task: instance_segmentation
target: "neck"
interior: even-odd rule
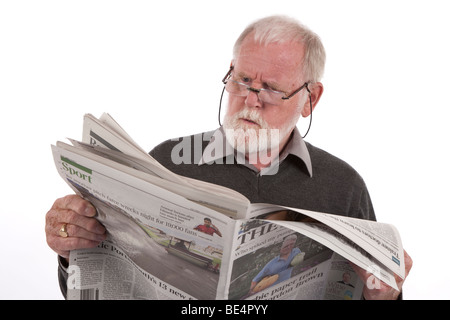
[[[270,167],[273,162],[279,160],[279,156],[281,155],[292,135],[292,133],[285,138],[280,142],[279,147],[275,150],[270,149],[265,151],[261,151],[256,153],[247,153],[245,156],[246,160],[260,171],[265,168]]]
[[[289,257],[290,253],[283,255],[280,254],[280,258],[285,260]]]
[[[273,163],[276,158],[277,160],[279,155],[278,152],[271,152],[270,150],[266,152],[261,152],[249,154],[246,154],[245,157],[248,163],[252,164],[254,166],[260,171],[264,168],[268,167]]]

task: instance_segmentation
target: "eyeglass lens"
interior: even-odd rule
[[[242,96],[247,96],[251,92],[256,93],[261,101],[272,104],[279,103],[284,95],[284,93],[270,90],[253,88],[247,85],[234,80],[229,79],[226,84],[226,90],[231,94]]]

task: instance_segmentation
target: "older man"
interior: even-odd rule
[[[264,202],[366,219],[375,220],[375,215],[365,183],[358,173],[346,163],[304,141],[296,125],[299,118],[310,116],[322,95],[323,86],[320,82],[325,62],[325,51],[318,36],[296,21],[285,17],[274,16],[257,21],[246,28],[236,42],[231,65],[223,81],[228,95],[228,106],[223,126],[214,131],[164,142],[151,151],[151,155],[173,172],[190,177],[222,185],[237,190],[254,202]],[[60,278],[63,292],[65,288],[64,280],[66,275],[63,269],[70,250],[95,246],[105,238],[105,228],[94,219],[95,209],[91,204],[76,196],[71,195],[57,200],[47,215],[46,231],[48,244],[60,257]],[[399,292],[383,285],[373,289],[366,288],[364,294],[367,299],[397,299]],[[365,281],[371,276],[355,266],[359,274]],[[405,252],[407,274],[413,262]],[[70,237],[61,237],[59,231],[62,225],[66,226],[66,233]],[[197,148],[200,140],[201,152],[194,152]],[[400,289],[403,282],[399,279]]]
[[[273,280],[262,286],[261,290],[266,288],[269,286],[275,285],[283,281],[290,279],[293,267],[291,263],[296,256],[301,253],[300,249],[295,246],[297,239],[296,235],[293,234],[286,237],[283,241],[281,245],[279,255],[271,259],[259,272],[253,279],[250,285],[249,293],[254,295],[256,289],[259,282],[265,278],[272,278]]]

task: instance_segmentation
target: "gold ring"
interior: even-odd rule
[[[69,235],[67,231],[67,225],[65,222],[61,227],[59,231],[60,236],[64,238],[69,237]]]

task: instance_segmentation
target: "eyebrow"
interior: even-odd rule
[[[278,91],[283,93],[287,93],[287,92],[282,90],[277,83],[271,82],[263,82],[263,86],[264,85],[272,89],[273,90]],[[244,72],[241,71],[237,73],[238,78],[241,79],[245,77],[253,80],[253,78],[249,76]]]

